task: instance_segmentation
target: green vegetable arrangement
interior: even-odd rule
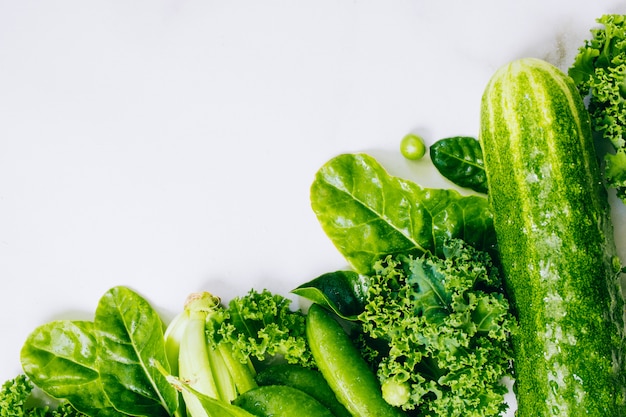
[[[324,232],[349,264],[349,269],[327,272],[290,290],[308,306],[296,310],[287,296],[254,289],[225,303],[215,293],[192,293],[175,319],[166,324],[146,299],[125,286],[113,287],[100,298],[92,320],[58,320],[38,326],[24,342],[20,359],[24,373],[4,383],[0,391],[0,417],[223,417],[316,416],[325,417],[448,416],[485,417],[503,415],[508,382],[515,380],[519,416],[625,416],[626,369],[623,300],[619,286],[621,265],[615,254],[607,198],[591,138],[591,126],[616,138],[616,155],[607,155],[607,178],[623,198],[619,161],[625,158],[619,123],[603,125],[623,117],[622,101],[614,95],[623,90],[621,54],[624,16],[609,16],[576,61],[573,80],[541,60],[523,60],[494,75],[484,94],[479,139],[461,135],[437,141],[430,149],[431,163],[451,182],[474,192],[465,194],[455,190],[425,188],[412,181],[390,175],[374,157],[361,153],[344,153],[329,160],[317,172],[310,188],[311,206]],[[400,148],[409,159],[419,159],[427,151],[412,139]],[[591,62],[621,80],[613,86],[591,69]],[[611,91],[611,105],[602,106],[599,91]],[[592,93],[588,113],[581,96]]]
[[[508,336],[514,331],[515,321],[509,310],[509,305],[502,293],[501,278],[487,254],[476,250],[459,240],[453,240],[445,243],[443,258],[429,256],[418,258],[389,256],[375,265],[377,273],[371,279],[364,311],[358,317],[368,337],[383,341],[388,345],[376,360],[384,398],[389,402],[406,410],[418,409],[423,416],[497,416],[506,409],[503,398],[508,389],[502,384],[502,377],[510,373],[511,348]]]
[[[90,416],[172,416],[185,417],[300,415],[305,409],[313,416],[370,416],[433,415],[444,410],[448,415],[489,416],[505,410],[503,377],[510,373],[509,333],[515,326],[487,251],[494,251],[492,220],[484,196],[464,196],[452,190],[425,189],[409,181],[390,176],[373,157],[362,154],[344,154],[323,165],[311,187],[311,202],[325,230],[355,269],[325,274],[291,291],[313,303],[307,311],[291,309],[289,298],[256,289],[225,304],[210,292],[191,294],[178,316],[166,327],[148,302],[129,288],[115,287],[102,296],[93,321],[52,322],[35,329],[21,351],[26,379],[67,409]],[[402,279],[399,265],[392,281],[381,278],[380,261],[405,263],[431,265],[420,273],[412,266]],[[344,226],[360,223],[365,215],[373,219],[368,230]],[[405,325],[410,327],[419,340],[403,339]],[[399,314],[407,315],[400,323],[391,318]],[[411,359],[401,366],[403,354]],[[372,234],[372,239],[362,239],[364,233]],[[389,303],[380,298],[387,293]]]
[[[501,277],[492,262],[494,230],[487,199],[481,196],[464,196],[452,190],[426,189],[406,180],[389,175],[373,157],[361,154],[344,154],[332,159],[319,170],[311,189],[312,204],[325,231],[357,272],[349,271],[326,274],[297,288],[294,292],[322,304],[359,327],[354,337],[363,341],[362,350],[377,374],[385,400],[411,415],[496,416],[506,409],[503,397],[507,390],[501,380],[510,373],[511,352],[508,335],[517,326],[502,291]],[[352,302],[344,307],[343,299],[348,299]]]

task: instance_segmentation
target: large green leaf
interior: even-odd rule
[[[26,375],[32,380],[35,385],[54,398],[65,399],[71,403],[74,408],[90,416],[99,417],[107,417],[120,416],[121,414],[115,410],[104,393],[96,366],[97,354],[93,322],[61,320],[48,323],[38,327],[29,335],[21,351],[21,363]]]
[[[454,190],[423,188],[413,182],[390,175],[373,157],[365,154],[343,154],[332,159],[320,168],[311,187],[311,205],[324,231],[346,259],[357,272],[367,274],[371,272],[374,262],[386,255],[405,254],[441,253],[443,241],[447,238],[460,238],[479,249],[490,250],[495,246],[495,235],[487,199],[481,196],[464,196]]]
[[[127,414],[154,417],[171,415],[177,408],[178,397],[176,391],[157,367],[157,363],[164,367],[168,364],[164,345],[163,324],[160,317],[145,299],[126,287],[114,287],[102,296],[98,304],[94,320],[98,345],[98,367],[105,392],[117,409]]]

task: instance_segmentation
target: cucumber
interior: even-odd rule
[[[483,150],[490,202],[506,286],[519,321],[519,332],[513,338],[515,353],[515,388],[518,405],[517,417],[540,416],[625,416],[624,304],[619,281],[619,261],[616,254],[606,190],[603,186],[590,128],[589,116],[572,80],[551,64],[534,58],[524,58],[512,62],[497,70],[487,85],[482,100],[479,138]]]

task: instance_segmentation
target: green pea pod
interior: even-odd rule
[[[338,399],[352,415],[362,417],[397,417],[405,415],[401,410],[390,405],[383,399],[381,389],[375,374],[374,374],[353,344],[349,336],[327,310],[317,304],[313,304],[310,308],[307,317],[306,333],[313,356],[321,372]]]
[[[291,417],[301,417],[305,416],[316,417],[334,417],[331,411],[310,395],[298,389],[284,385],[268,385],[257,387],[242,394],[235,399],[233,404],[258,417],[268,417],[272,416]]]
[[[256,379],[259,385],[286,385],[298,389],[307,393],[313,397],[329,409],[335,417],[352,417],[345,407],[338,401],[334,393],[322,375],[319,371],[294,364],[289,363],[270,366],[258,373]]]

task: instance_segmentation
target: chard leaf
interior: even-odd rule
[[[473,137],[460,136],[442,139],[434,143],[430,148],[430,154],[431,160],[438,171],[446,178],[455,184],[461,187],[468,188],[480,193],[487,194],[488,189],[482,151],[479,141]]]
[[[306,283],[299,286],[291,292],[297,295],[301,296],[328,308],[344,319],[353,320],[363,311],[367,296],[367,291],[366,284],[362,276],[353,271],[337,271],[324,274]]]
[[[332,159],[320,168],[311,187],[311,205],[324,231],[340,252],[357,272],[366,275],[370,273],[375,262],[386,255],[407,254],[419,256],[425,253],[441,254],[443,241],[448,238],[460,238],[479,249],[492,250],[495,246],[495,236],[491,214],[488,207],[487,199],[481,196],[463,196],[455,190],[423,188],[410,181],[389,175],[373,157],[365,154],[343,154]]]
[[[21,363],[25,373],[35,385],[51,396],[58,399],[66,399],[76,410],[93,417],[114,417],[123,415],[114,409],[104,392],[96,365],[97,353],[93,322],[87,321],[77,321],[61,320],[51,322],[38,327],[29,335],[21,351]]]
[[[172,415],[177,408],[178,402],[178,394],[155,364],[167,365],[162,322],[159,316],[146,300],[126,287],[114,287],[102,296],[97,307],[94,322],[98,348],[98,367],[105,392],[117,409],[127,414],[154,417]]]

